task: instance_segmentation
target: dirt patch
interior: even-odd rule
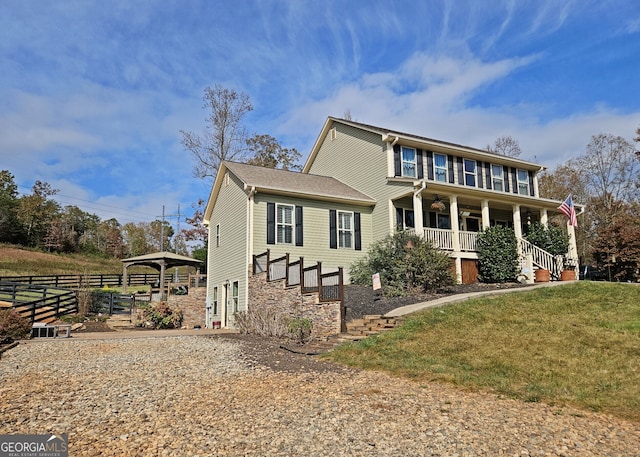
[[[326,350],[314,352],[318,343],[300,346],[293,344],[289,341],[252,335],[232,334],[221,334],[210,337],[234,341],[241,346],[242,359],[251,366],[264,367],[277,372],[296,373],[349,373],[351,369],[335,364],[321,360],[316,355],[312,356],[308,354],[316,354],[320,352],[326,352]],[[290,348],[296,348],[301,352],[292,352]]]

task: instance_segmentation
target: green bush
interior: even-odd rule
[[[379,273],[384,294],[390,296],[398,296],[407,295],[417,291],[437,290],[451,285],[454,281],[451,268],[451,259],[448,254],[435,248],[432,244],[421,237],[413,233],[402,231],[381,240],[371,246],[365,257],[353,263],[350,270],[351,280],[354,284],[372,285],[372,274]]]
[[[158,329],[163,329],[180,328],[182,323],[183,317],[182,311],[179,309],[173,309],[165,302],[160,302],[144,310],[145,319],[153,324],[153,328]]]
[[[301,344],[302,344],[310,340],[311,336],[312,328],[312,321],[307,318],[291,318],[288,323],[288,327],[289,333],[292,339]]]
[[[546,225],[536,222],[529,226],[527,233],[525,237],[530,243],[544,250],[553,255],[563,255],[567,254],[569,245],[569,239],[567,234],[559,227],[551,225]]]
[[[478,234],[477,244],[479,263],[479,280],[483,282],[490,283],[509,282],[514,281],[519,273],[517,242],[513,229],[507,227],[495,226],[486,229]]]
[[[0,310],[0,339],[8,337],[14,339],[23,339],[30,336],[32,326],[29,320],[22,317],[19,313],[12,309]]]

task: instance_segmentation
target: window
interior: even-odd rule
[[[442,229],[450,230],[451,229],[450,216],[447,214],[436,213],[436,222],[437,228]]]
[[[525,170],[518,169],[517,172],[518,189],[518,193],[522,195],[529,195],[529,176],[527,171]]]
[[[220,247],[220,224],[217,224],[215,228],[215,245],[216,247]]]
[[[434,169],[434,177],[436,181],[447,182],[447,155],[434,153],[433,157]]]
[[[213,288],[213,315],[217,315],[218,313],[218,288],[217,286]]]
[[[494,190],[500,191],[504,191],[504,183],[503,166],[499,165],[492,164],[491,167],[492,185]]]
[[[414,211],[412,210],[404,209],[404,229],[411,228],[415,228],[415,224]]]
[[[239,291],[239,284],[238,280],[233,282],[232,291],[232,300],[234,313],[238,313],[238,305],[239,301],[238,297]]]
[[[362,249],[361,217],[361,213],[357,212],[342,211],[331,209],[329,211],[329,249],[335,249],[342,248],[353,249],[358,251]]]
[[[293,240],[293,229],[294,225],[293,220],[293,215],[294,207],[291,205],[285,205],[277,204],[276,206],[277,222],[276,220],[277,228],[277,244],[292,244]]]
[[[340,248],[352,248],[353,246],[352,239],[353,241],[353,213],[349,212],[338,211],[338,239]]]
[[[402,176],[412,177],[416,178],[416,171],[417,167],[416,162],[416,149],[405,147],[401,147],[402,163]]]
[[[474,160],[464,159],[464,177],[465,185],[475,187],[476,185],[476,161]]]

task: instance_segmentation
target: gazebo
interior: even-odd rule
[[[202,266],[203,262],[199,260],[169,252],[164,251],[155,253],[123,259],[123,293],[126,293],[127,279],[127,270],[129,266],[136,265],[140,265],[149,266],[159,271],[160,275],[160,285],[161,291],[164,287],[165,277],[165,272],[167,268],[183,266],[190,266],[198,268]]]

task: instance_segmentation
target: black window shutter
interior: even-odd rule
[[[424,178],[423,159],[423,152],[421,149],[417,149],[417,175],[418,179],[422,179]]]
[[[303,210],[302,206],[295,206],[295,238],[296,236],[295,242],[296,246],[303,246]]]
[[[513,186],[513,193],[519,193],[518,186],[517,178],[517,174],[516,169],[512,167],[511,170],[511,175]]]
[[[355,236],[354,246],[355,250],[360,250],[362,249],[361,244],[361,214],[358,212],[354,212],[354,238]]]
[[[275,244],[276,240],[275,239],[276,226],[275,219],[275,203],[271,202],[267,202],[267,244]]]
[[[401,231],[404,227],[403,214],[403,209],[401,208],[396,208],[396,225]]]
[[[465,185],[464,173],[463,164],[463,160],[461,157],[457,157],[458,173],[458,184],[461,185]]]
[[[489,162],[485,162],[486,182],[486,188],[491,190],[492,188],[492,178],[491,165]]]
[[[507,166],[503,166],[503,177],[505,186],[504,191],[506,192],[510,192],[510,184],[509,173],[509,169]]]
[[[434,180],[433,159],[433,152],[431,151],[427,151],[427,176],[429,180]]]
[[[534,185],[533,172],[529,170],[528,172],[529,182],[529,190],[530,196],[535,196],[534,187]]]
[[[337,214],[336,210],[330,210],[329,213],[330,240],[330,249],[337,249]]]
[[[453,156],[449,155],[447,155],[448,170],[449,178],[449,183],[454,183],[454,160]]]
[[[400,146],[398,145],[394,145],[393,150],[394,148],[394,176],[401,176],[401,157]]]
[[[478,161],[477,164],[477,184],[479,188],[483,188],[483,182],[484,184],[483,177],[483,170],[484,170],[482,161]]]

